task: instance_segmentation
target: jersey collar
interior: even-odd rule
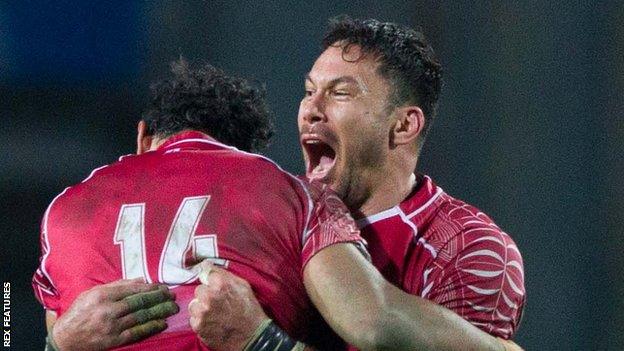
[[[174,149],[187,149],[191,148],[198,149],[231,149],[234,147],[230,147],[217,141],[213,138],[206,134],[198,131],[184,131],[170,137],[156,149],[160,151],[168,151]]]
[[[417,183],[412,192],[406,199],[401,202],[400,207],[403,212],[410,218],[418,214],[428,208],[444,191],[434,183],[432,179],[428,176],[420,174],[416,174]]]
[[[393,207],[377,213],[357,220],[356,223],[361,230],[368,225],[393,216],[398,216],[405,221],[409,221],[414,217],[424,213],[430,206],[443,192],[441,188],[437,186],[429,176],[420,174],[416,174],[417,181],[411,193],[399,204]]]

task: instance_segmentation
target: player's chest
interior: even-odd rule
[[[398,216],[385,219],[368,225],[360,230],[363,237],[367,242],[373,265],[384,275],[384,277],[394,284],[400,286],[406,269],[406,258],[413,249],[414,245],[417,241],[417,229],[404,222]]]
[[[404,220],[399,216],[395,216],[371,224],[361,229],[362,235],[367,242],[373,265],[378,269],[387,280],[404,290],[413,293],[419,293],[423,286],[422,281],[426,275],[426,269],[434,258],[431,250],[427,249],[427,244],[423,237],[424,232],[413,222]]]

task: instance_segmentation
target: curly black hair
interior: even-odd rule
[[[342,47],[344,59],[346,53],[353,44],[361,48],[363,55],[372,54],[380,63],[378,71],[381,76],[388,80],[393,90],[389,101],[392,106],[399,106],[408,103],[416,104],[422,109],[425,116],[425,128],[422,134],[421,142],[426,135],[436,113],[437,104],[441,89],[442,68],[435,56],[433,49],[422,33],[411,28],[393,23],[383,22],[373,19],[353,19],[344,15],[330,19],[328,30],[322,41],[322,49],[324,50],[331,46],[337,46]]]
[[[172,78],[158,81],[150,86],[152,97],[148,108],[143,114],[142,118],[146,123],[150,134],[165,138],[184,130],[196,130],[206,133],[223,143],[234,146],[242,150],[256,152],[266,147],[273,134],[272,116],[265,100],[265,89],[253,86],[244,79],[228,76],[222,71],[208,64],[193,70],[185,59],[181,58],[171,63]]]

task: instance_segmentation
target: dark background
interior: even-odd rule
[[[81,181],[95,168],[135,150],[135,125],[146,102],[148,82],[167,73],[168,63],[182,55],[194,62],[206,60],[228,71],[266,83],[270,103],[277,116],[277,135],[266,153],[295,174],[303,171],[297,139],[296,116],[305,76],[319,52],[320,42],[328,17],[344,13],[357,17],[372,17],[423,28],[445,67],[445,84],[438,117],[425,147],[419,170],[430,175],[449,193],[478,206],[514,237],[524,257],[528,301],[516,341],[529,350],[624,350],[623,214],[624,94],[624,2],[546,1],[465,2],[464,6],[451,1],[402,1],[381,3],[377,1],[318,2],[112,1],[97,5],[88,1],[0,2],[0,8],[1,215],[1,280],[11,282],[12,347],[19,350],[42,349],[44,333],[43,312],[30,291],[30,277],[39,260],[39,222],[49,201],[68,185]]]

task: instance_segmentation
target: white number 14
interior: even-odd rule
[[[226,260],[218,258],[217,236],[213,234],[209,235],[194,235],[201,217],[211,196],[184,197],[169,231],[159,262],[158,273],[158,281],[167,284],[182,284],[190,282],[196,278],[199,272],[197,266],[186,268],[184,259],[188,251],[192,250],[193,257],[200,261],[206,258],[219,265],[226,265]],[[119,215],[114,237],[114,244],[120,245],[122,262],[123,279],[143,278],[149,283],[153,282],[148,273],[146,257],[144,220],[145,214],[145,203],[122,205]]]

